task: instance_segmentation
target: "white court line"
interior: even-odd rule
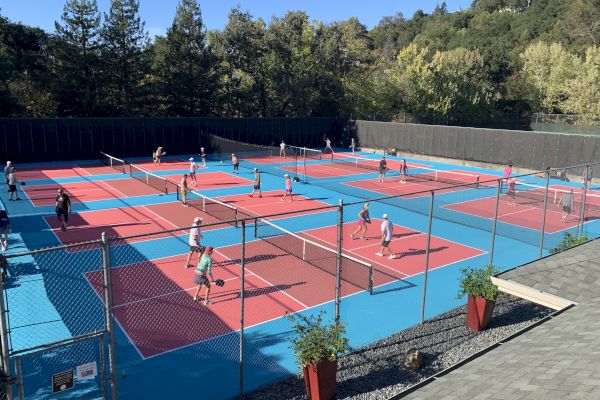
[[[84,168],[77,164],[74,164],[73,170],[74,172],[76,168],[77,169],[81,170],[84,174],[84,176],[93,176],[93,175],[84,169]]]

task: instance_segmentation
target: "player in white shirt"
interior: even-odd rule
[[[380,251],[375,254],[379,256],[385,256],[384,251],[387,250],[389,254],[389,259],[394,259],[395,255],[394,254],[389,247],[390,242],[392,241],[393,235],[393,224],[389,220],[387,214],[383,214],[383,221],[381,225],[381,246]]]
[[[192,228],[189,234],[189,242],[190,250],[185,264],[185,268],[190,268],[195,266],[191,262],[192,257],[194,253],[198,253],[201,258],[203,251],[201,244],[202,235],[200,227],[202,219],[201,217],[195,217]]]
[[[280,156],[286,158],[286,151],[285,147],[286,147],[285,143],[282,139],[280,146]]]

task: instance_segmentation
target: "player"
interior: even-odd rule
[[[508,181],[508,189],[507,193],[508,199],[508,204],[511,205],[516,206],[516,191],[515,193],[516,179],[512,176]]]
[[[8,185],[9,197],[9,201],[17,201],[21,200],[18,195],[17,190],[17,186],[18,182],[16,176],[16,167],[15,169],[14,167],[10,169],[8,176]]]
[[[573,208],[573,189],[571,188],[569,192],[565,192],[563,195],[561,200],[562,208],[561,222],[565,223],[568,216],[571,212]]]
[[[369,203],[365,203],[362,210],[358,214],[358,226],[356,230],[351,234],[351,239],[355,239],[356,236],[360,234],[360,238],[364,240],[368,240],[365,236],[367,229],[367,224],[371,224],[369,213]]]
[[[385,157],[382,157],[379,163],[379,179],[378,177],[379,182],[384,182],[385,175],[387,168],[387,163]]]
[[[235,173],[239,174],[239,161],[237,157],[234,153],[232,153],[231,160],[232,160],[233,168],[233,173]]]
[[[383,221],[381,224],[381,246],[380,251],[375,254],[378,256],[385,256],[384,252],[386,249],[389,253],[388,259],[393,259],[396,257],[389,247],[389,245],[393,237],[393,224],[389,220],[387,214],[383,214]]]
[[[401,177],[399,182],[404,183],[406,183],[406,178],[408,174],[408,167],[405,159],[403,159],[401,164],[400,167],[400,175]]]
[[[8,248],[8,242],[10,230],[10,222],[7,211],[3,209],[0,209],[0,242],[2,251],[6,251]]]
[[[280,146],[280,157],[286,158],[286,146],[284,140],[282,140]]]
[[[211,256],[213,252],[213,247],[206,247],[204,252],[201,257],[194,272],[194,282],[198,285],[193,300],[198,302],[199,298],[199,293],[201,290],[202,286],[206,286],[206,296],[203,304],[207,306],[211,304],[209,297],[210,295],[211,285],[214,281],[212,273],[212,261]]]
[[[512,173],[512,169],[513,165],[514,164],[510,163],[506,166],[508,167],[505,167],[504,172],[502,179],[503,184],[508,184],[508,181]]]
[[[354,155],[355,152],[355,139],[353,138],[351,138],[351,143],[349,147]]]
[[[327,137],[326,136],[324,140],[325,142],[325,146],[324,153],[327,153],[327,150],[331,150],[330,151],[332,155],[334,154],[334,150],[332,148],[331,144],[331,140]]]
[[[191,179],[192,183],[192,186],[197,187],[196,172],[196,171],[199,167],[197,163],[195,163],[195,161],[193,157],[188,158],[190,162],[189,171],[189,175]]]
[[[261,183],[261,177],[260,172],[258,168],[254,168],[254,172],[255,176],[254,182],[253,189],[249,197],[253,197],[255,192],[258,191],[259,195],[259,198],[262,198]]]
[[[187,193],[189,189],[187,182],[188,175],[184,174],[180,183],[181,194],[182,198],[182,206],[187,207]]]
[[[12,163],[11,161],[7,161],[4,170],[6,181],[8,191],[11,192],[10,191],[8,187],[9,183],[9,179],[8,177],[13,168]]]
[[[593,170],[591,166],[588,166],[584,168],[584,169],[582,177],[582,188],[586,189],[586,183],[589,190],[592,184],[593,174]]]
[[[285,201],[285,200],[289,193],[290,198],[290,202],[294,201],[293,200],[292,187],[292,183],[290,178],[288,174],[286,174],[284,175],[285,181],[285,186],[284,195],[281,201]]]
[[[198,253],[201,259],[203,253],[203,249],[201,245],[201,240],[203,237],[201,233],[200,226],[202,221],[202,217],[196,217],[193,221],[192,227],[189,233],[189,240],[188,240],[190,248],[185,265],[185,268],[192,268],[191,260],[194,253]]]
[[[58,221],[61,225],[61,231],[65,232],[67,229],[68,222],[71,211],[71,204],[69,196],[65,193],[62,188],[58,188],[58,194],[56,198],[56,213]]]
[[[153,153],[153,157],[154,165],[156,166],[160,166],[161,162],[161,157],[167,154],[163,151],[163,147],[162,146],[158,146],[157,150]]]
[[[206,157],[205,148],[203,147],[200,148],[200,152],[199,154],[201,158],[202,162],[204,168],[206,168]]]

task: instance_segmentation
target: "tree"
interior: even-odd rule
[[[111,0],[111,6],[108,14],[104,13],[104,25],[101,31],[102,45],[102,56],[105,70],[104,91],[106,100],[105,113],[112,115],[125,115],[138,114],[143,113],[145,92],[146,88],[144,78],[149,66],[144,51],[148,43],[148,36],[145,27],[138,14],[139,8],[139,0]]]
[[[100,17],[97,7],[96,0],[67,0],[64,6],[62,17],[62,24],[55,22],[56,34],[60,41],[57,49],[56,74],[60,82],[56,89],[59,100],[59,110],[60,114],[94,116],[97,104],[97,92],[99,61]]]
[[[568,98],[564,101],[564,111],[570,113],[578,114],[583,116],[583,122],[588,122],[597,121],[600,116],[600,47],[589,47],[586,52],[585,60],[578,64],[579,68],[576,72],[574,78],[567,83]]]
[[[206,34],[202,20],[200,8],[196,0],[181,0],[177,8],[176,15],[163,43],[164,51],[160,52],[159,70],[162,92],[165,98],[166,106],[170,114],[180,116],[209,115],[213,112],[215,93],[218,83],[214,73],[211,52],[207,45]]]

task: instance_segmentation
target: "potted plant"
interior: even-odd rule
[[[293,315],[288,315],[288,319],[293,323],[292,328],[296,335],[290,339],[291,347],[294,351],[296,362],[303,370],[307,396],[309,400],[330,400],[334,398],[336,385],[337,361],[338,355],[349,350],[348,339],[344,337],[346,330],[345,325],[339,322],[326,323],[325,318],[325,312],[321,311],[318,315],[304,316],[299,314]]]
[[[466,323],[468,328],[474,331],[480,331],[486,328],[493,311],[498,293],[498,288],[491,282],[491,277],[499,272],[496,269],[493,265],[489,264],[483,269],[466,268],[461,270],[462,275],[460,281],[460,285],[457,298],[461,298],[468,294],[467,311],[467,319]]]

